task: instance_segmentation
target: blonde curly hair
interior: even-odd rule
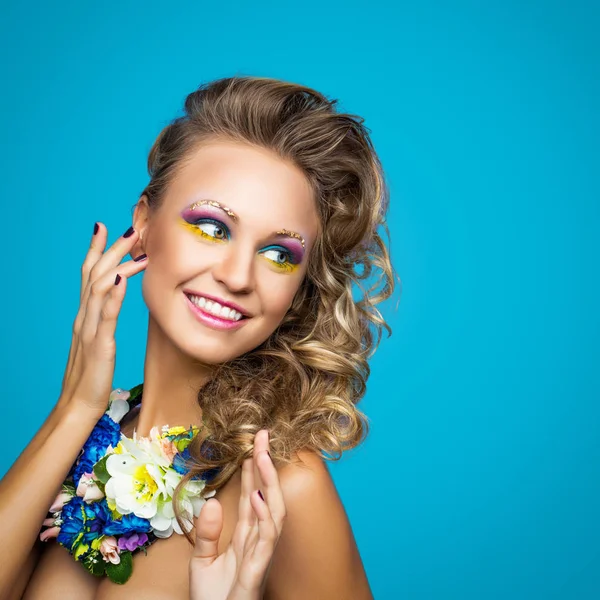
[[[342,452],[360,444],[369,431],[368,418],[355,406],[364,395],[370,370],[367,360],[378,346],[384,327],[390,336],[391,330],[375,305],[392,295],[396,277],[380,229],[390,238],[385,219],[390,197],[384,174],[362,117],[335,111],[336,102],[308,87],[271,78],[238,76],[207,82],[186,97],[183,116],[176,118],[160,132],[149,153],[148,169],[151,180],[143,191],[152,210],[160,204],[168,186],[188,157],[206,140],[229,140],[266,148],[303,170],[314,191],[320,224],[319,235],[310,254],[306,275],[286,316],[269,338],[254,350],[226,363],[215,365],[214,375],[197,393],[207,437],[198,435],[190,447],[189,472],[183,477],[174,494],[176,498],[189,478],[210,476],[206,491],[220,488],[252,453],[254,436],[262,428],[269,429],[271,458],[277,463],[289,463],[296,451],[310,449],[329,461],[340,459]],[[174,509],[181,527],[181,513],[178,501]]]

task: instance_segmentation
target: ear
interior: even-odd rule
[[[133,221],[132,226],[139,232],[140,236],[138,241],[133,247],[130,253],[130,257],[134,258],[144,253],[147,242],[147,231],[149,223],[150,214],[150,210],[147,194],[142,194],[134,209]]]

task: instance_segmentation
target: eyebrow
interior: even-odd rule
[[[239,222],[239,217],[229,207],[225,206],[218,202],[210,199],[205,199],[193,203],[189,208],[189,210],[193,210],[201,206],[209,205],[219,209],[225,213],[236,222]],[[283,229],[273,232],[273,235],[292,238],[299,240],[303,248],[305,248],[305,239],[298,233],[286,229]]]

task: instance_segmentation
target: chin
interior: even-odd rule
[[[212,330],[199,324],[186,325],[178,328],[178,332],[173,332],[173,340],[183,353],[206,365],[215,365],[235,359],[251,351],[260,345],[263,341],[267,339],[271,332],[267,332],[257,336],[257,332],[241,330],[224,332]],[[248,325],[252,324],[249,319]]]
[[[238,349],[227,344],[222,340],[217,340],[213,339],[209,336],[202,336],[200,335],[191,340],[188,333],[188,338],[179,345],[180,349],[187,355],[203,364],[210,365],[215,365],[233,360],[246,352],[243,348]]]

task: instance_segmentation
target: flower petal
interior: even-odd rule
[[[158,530],[164,531],[168,530],[171,525],[171,519],[163,514],[158,513],[150,519],[150,523],[153,529]]]
[[[157,506],[156,502],[151,502],[140,505],[138,504],[133,511],[135,515],[141,518],[150,519],[156,515],[157,511]]]
[[[111,454],[106,461],[106,469],[111,476],[122,474],[132,475],[137,467],[138,465],[135,459],[128,454]]]
[[[106,412],[111,419],[117,423],[119,423],[125,415],[129,412],[130,408],[128,403],[125,399],[115,398],[111,403],[109,408]]]
[[[166,538],[170,537],[173,533],[173,529],[172,525],[166,530],[156,530],[152,533],[158,538]]]

